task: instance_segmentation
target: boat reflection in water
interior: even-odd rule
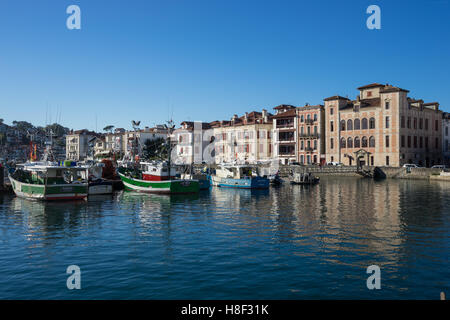
[[[436,299],[441,291],[449,291],[448,279],[450,188],[447,182],[396,180],[373,181],[367,178],[322,178],[320,183],[312,187],[293,186],[287,183],[277,188],[258,190],[218,188],[192,195],[164,195],[124,192],[103,198],[91,197],[86,201],[59,203],[33,202],[7,195],[0,196],[0,232],[2,236],[0,262],[0,296],[13,299],[54,298],[72,298],[71,293],[60,289],[66,280],[64,270],[71,264],[79,264],[89,277],[80,297],[84,299],[181,299],[188,296],[194,299],[269,299],[275,297],[282,299],[323,298],[352,299]],[[367,266],[378,265],[382,273],[382,290],[366,290]],[[50,280],[61,273],[61,282]]]

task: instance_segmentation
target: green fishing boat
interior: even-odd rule
[[[171,167],[171,173],[169,176],[169,171],[166,163],[144,163],[139,164],[140,169],[120,167],[118,170],[119,175],[126,189],[137,192],[167,194],[176,194],[199,193],[199,180],[181,179],[176,179],[175,168]]]
[[[79,167],[66,167],[51,163],[41,163],[28,163],[17,168],[9,177],[14,193],[19,197],[28,199],[45,200],[74,200],[85,199],[88,195],[88,182],[82,179],[81,171],[87,170]]]

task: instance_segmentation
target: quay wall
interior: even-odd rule
[[[382,178],[397,179],[425,179],[450,180],[450,173],[446,176],[441,176],[440,174],[442,170],[433,168],[414,168],[392,167],[380,167],[364,166],[362,170]],[[288,177],[294,172],[308,172],[320,177],[330,176],[363,177],[363,176],[356,166],[323,166],[311,165],[307,166],[287,165],[279,165],[279,173],[281,177]],[[194,165],[194,168],[199,171],[205,166],[203,165]],[[268,165],[258,165],[259,168],[268,168]],[[216,165],[209,166],[214,169]]]

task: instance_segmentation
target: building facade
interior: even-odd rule
[[[297,108],[296,111],[298,139],[297,147],[298,153],[298,163],[307,165],[314,164],[325,164],[325,132],[324,105],[311,106],[307,105],[306,106]]]
[[[97,134],[93,132],[83,129],[84,130],[73,131],[66,135],[66,159],[71,160],[78,161],[85,160],[90,154],[90,145],[89,145],[92,140],[96,138]]]
[[[215,163],[244,163],[253,164],[271,161],[272,157],[272,128],[273,126],[270,112],[269,114],[264,108],[261,112],[254,111],[249,113],[247,111],[244,116],[239,117],[235,114],[230,121],[215,121],[211,123],[214,133]]]
[[[212,132],[210,124],[205,122],[197,122],[185,121],[181,123],[181,128],[174,131],[171,138],[175,143],[174,150],[177,152],[171,157],[175,164],[189,164],[207,162],[209,157],[206,154],[208,146],[210,143],[210,139],[209,135],[212,136]]]
[[[440,141],[442,137],[442,113],[439,109],[439,103],[425,103],[421,100],[412,99],[407,96],[409,91],[388,84],[384,85],[376,83],[359,87],[359,94],[354,101],[340,96],[335,96],[324,99],[325,105],[325,117],[326,121],[325,130],[326,139],[325,146],[327,162],[339,162],[345,165],[400,166],[406,163],[414,163],[420,166],[430,166],[442,162],[442,145]]]
[[[443,160],[443,164],[450,166],[450,133],[449,135],[450,127],[450,113],[443,113],[442,126],[442,146]]]
[[[281,164],[288,164],[294,162],[298,162],[298,157],[299,153],[297,144],[298,138],[297,130],[299,125],[298,124],[297,111],[295,106],[282,104],[274,108],[275,110],[275,114],[272,118],[273,122],[273,157],[279,160]]]

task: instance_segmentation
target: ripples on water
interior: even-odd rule
[[[33,202],[9,196],[0,196],[0,299],[321,299],[325,298],[376,299],[438,299],[440,291],[450,292],[448,260],[450,252],[450,184],[445,182],[394,180],[375,182],[371,180],[347,178],[327,178],[314,187],[285,186],[264,191],[213,189],[195,196],[170,196],[144,195],[125,192],[111,196],[92,197],[88,201],[51,203]],[[82,289],[69,291],[66,287],[66,267],[72,264],[80,266],[82,273]],[[373,264],[380,265],[382,290],[368,290],[366,286],[366,267]]]

